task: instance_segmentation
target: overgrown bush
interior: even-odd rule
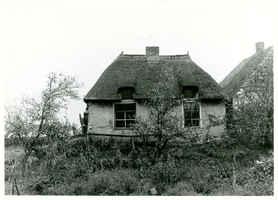
[[[182,172],[179,167],[177,167],[175,162],[173,161],[169,161],[165,162],[159,162],[153,166],[152,166],[147,170],[146,174],[146,178],[149,178],[156,187],[157,188],[159,193],[163,193],[166,188],[167,187],[176,183],[181,180],[182,176]]]
[[[138,172],[134,170],[112,170],[103,172],[99,171],[90,176],[87,180],[79,179],[75,182],[69,187],[66,185],[60,185],[56,187],[51,187],[47,189],[42,193],[45,195],[91,195],[135,195],[140,193],[140,182],[138,179]]]
[[[5,137],[4,140],[5,148],[12,146],[17,146],[21,145],[21,140],[15,137],[11,137],[13,136],[9,137]]]
[[[186,181],[181,181],[167,188],[166,191],[161,195],[169,196],[173,195],[174,196],[195,196],[200,195],[194,189],[193,185],[190,183]]]
[[[91,140],[87,138],[77,138],[72,140],[71,138],[64,138],[53,142],[43,148],[39,149],[40,154],[34,154],[37,159],[37,163],[38,175],[43,178],[36,179],[30,183],[30,190],[36,193],[42,193],[49,186],[57,187],[57,185],[69,185],[73,183],[78,179],[87,180],[94,173],[98,171],[105,171],[113,169],[134,169],[139,168],[138,154],[130,149],[128,154],[126,155],[121,152],[123,146],[127,146],[125,141],[110,140]],[[41,154],[45,156],[38,156]]]
[[[250,168],[248,168],[241,172],[238,176],[238,184],[242,185],[244,189],[250,191],[255,195],[273,195],[274,193],[274,164],[273,155],[268,156],[270,157],[262,157],[261,159],[257,160],[254,162],[254,166]]]
[[[27,183],[30,194],[52,195],[153,195],[151,189],[158,191],[154,195],[273,195],[273,157],[268,158],[265,150],[254,150],[239,146],[234,147],[232,142],[212,142],[189,146],[185,145],[181,142],[170,142],[166,151],[156,160],[156,164],[152,165],[146,157],[138,151],[126,146],[130,145],[129,141],[120,141],[112,139],[103,140],[101,139],[76,138],[76,139],[65,138],[54,141],[38,150],[44,155],[39,157],[38,154],[34,154],[30,157],[26,174],[30,174],[30,181]],[[143,178],[140,180],[140,167],[142,167]],[[233,185],[233,175],[236,174],[236,181]],[[235,154],[236,152],[236,163],[233,159]],[[137,143],[138,149],[141,143]],[[8,162],[4,165],[10,165]]]
[[[263,51],[258,53],[255,58],[249,61],[250,62],[246,64],[253,67],[249,77],[245,79],[244,84],[240,85],[240,90],[234,96],[230,97],[229,102],[227,105],[227,126],[229,135],[234,138],[237,142],[249,147],[257,147],[261,146],[268,147],[273,147],[274,107],[274,99],[273,62],[273,51]]]

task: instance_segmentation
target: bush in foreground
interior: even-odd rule
[[[78,179],[73,183],[69,186],[67,185],[60,185],[56,187],[51,187],[44,191],[42,195],[121,195],[119,196],[128,195],[136,195],[140,193],[140,182],[138,179],[138,175],[137,171],[133,170],[121,170],[117,169],[115,170],[100,172],[100,171],[93,174],[86,180]]]

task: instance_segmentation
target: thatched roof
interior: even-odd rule
[[[273,48],[272,46],[256,53],[250,57],[245,59],[240,63],[225,77],[225,79],[220,82],[220,85],[223,89],[224,95],[225,93],[226,98],[230,99],[236,96],[237,92],[239,92],[241,88],[248,79],[252,78],[252,76],[257,69],[259,67],[267,65],[266,67],[271,67],[269,68],[273,69]]]
[[[172,68],[175,84],[174,82],[175,88],[172,94],[182,94],[182,90],[184,86],[197,86],[199,99],[223,99],[223,95],[221,87],[218,84],[212,77],[193,62],[189,55],[160,56],[160,55],[149,57],[145,55],[128,55],[121,53],[106,69],[99,78],[95,84],[87,94],[84,99],[85,102],[89,101],[112,100],[121,100],[120,96],[118,93],[118,89],[122,87],[133,87],[135,90],[134,99],[146,99],[151,98],[147,95],[149,90],[153,88],[154,84],[159,81],[159,77],[163,72],[162,68],[167,67]]]

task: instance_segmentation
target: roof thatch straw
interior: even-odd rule
[[[247,58],[237,65],[237,67],[228,74],[225,78],[225,79],[220,82],[220,85],[223,89],[226,99],[230,99],[234,98],[248,79],[252,78],[252,74],[256,73],[257,68],[262,67],[262,66],[269,67],[273,70],[273,48],[272,46],[262,51],[258,52],[251,56],[251,57]]]
[[[222,89],[216,81],[212,77],[193,62],[189,55],[162,56],[158,56],[158,58],[151,61],[144,55],[132,55],[120,54],[106,69],[99,78],[95,84],[87,94],[84,99],[85,102],[91,101],[110,100],[121,100],[120,96],[118,93],[118,89],[124,87],[133,87],[135,90],[134,99],[149,99],[148,93],[159,80],[160,75],[164,72],[163,68],[168,67],[172,69],[175,83],[173,83],[175,86],[173,90],[173,94],[182,94],[182,90],[184,86],[194,86],[198,87],[198,96],[200,100],[209,99],[213,100],[218,99],[223,99],[223,94]]]

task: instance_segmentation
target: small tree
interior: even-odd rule
[[[137,119],[135,126],[135,132],[140,135],[142,140],[143,146],[141,149],[144,154],[148,157],[152,164],[155,164],[158,159],[167,151],[169,145],[169,141],[177,137],[184,139],[184,142],[189,142],[198,141],[196,136],[190,127],[185,127],[183,121],[183,117],[175,112],[176,108],[181,105],[183,99],[182,95],[173,94],[174,84],[174,69],[165,67],[167,68],[163,68],[161,74],[159,78],[160,81],[155,84],[148,94],[151,98],[146,101],[145,104],[149,110],[149,114],[147,118],[141,118]],[[150,146],[150,141],[154,142],[155,146],[154,147]]]
[[[6,106],[5,127],[7,134],[14,137],[19,138],[23,145],[25,153],[22,159],[22,165],[21,172],[24,177],[25,167],[27,161],[33,150],[36,150],[36,147],[40,138],[49,136],[52,132],[53,128],[58,120],[57,116],[62,108],[66,108],[68,105],[70,99],[79,99],[77,89],[83,86],[79,82],[78,84],[76,77],[66,76],[62,74],[57,74],[52,72],[47,75],[47,83],[46,88],[42,91],[40,99],[37,99],[28,97],[24,97],[21,102],[20,106]]]

